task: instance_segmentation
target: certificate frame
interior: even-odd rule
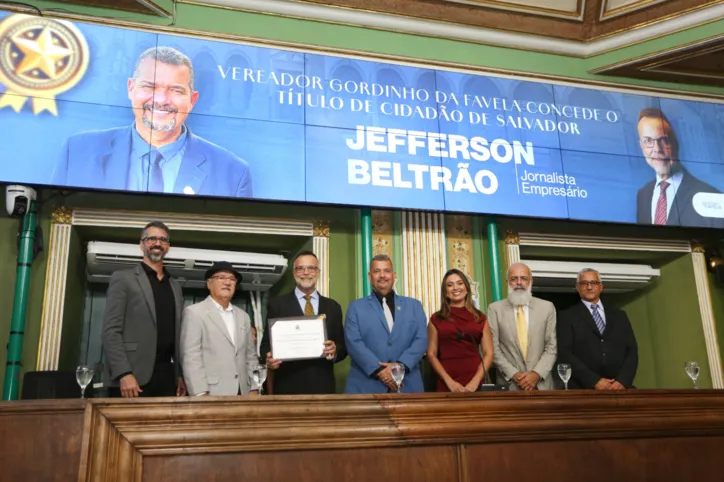
[[[279,344],[283,342],[280,335],[274,336],[274,326],[280,326],[277,324],[296,324],[301,327],[303,323],[307,328],[316,332],[316,329],[310,327],[310,325],[318,324],[321,325],[318,329],[322,336],[322,343],[328,339],[326,319],[326,314],[318,314],[320,315],[308,316],[282,317],[269,319],[267,328],[269,332],[270,347],[273,358],[285,361],[294,361],[324,358],[323,346],[318,356],[286,356],[282,358],[277,358],[275,351],[275,343],[279,349]]]

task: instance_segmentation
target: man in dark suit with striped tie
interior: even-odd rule
[[[569,363],[572,371],[569,387],[574,388],[609,390],[632,388],[638,364],[638,352],[636,339],[627,314],[623,311],[608,305],[604,308],[600,298],[603,287],[598,271],[588,268],[579,273],[576,287],[582,301],[559,314],[557,326],[558,350],[558,363]]]
[[[293,273],[296,284],[294,291],[277,297],[269,302],[267,313],[267,320],[284,317],[326,315],[326,326],[328,338],[325,342],[324,357],[315,359],[288,361],[283,362],[272,357],[268,326],[264,331],[261,344],[260,352],[266,359],[266,363],[269,370],[268,381],[268,393],[277,395],[310,394],[332,394],[336,392],[334,369],[334,364],[343,360],[347,355],[344,336],[341,306],[335,300],[320,295],[316,288],[320,272],[319,263],[315,254],[310,251],[303,251],[296,256],[293,265]]]

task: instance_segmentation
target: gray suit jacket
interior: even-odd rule
[[[119,387],[118,375],[127,372],[132,372],[140,386],[146,385],[150,380],[155,363],[157,336],[155,304],[152,288],[145,271],[140,264],[131,269],[113,272],[107,292],[106,303],[101,337],[106,361],[105,365],[104,382],[105,387]],[[176,312],[175,323],[175,347],[176,353],[174,360],[178,361],[181,312],[183,305],[183,298],[180,286],[172,277],[170,282],[174,295]],[[181,376],[179,363],[175,363],[177,375]]]
[[[539,390],[554,388],[553,378],[550,373],[557,357],[556,312],[553,304],[547,301],[533,297],[529,305],[528,347],[527,356],[524,361],[518,338],[513,306],[507,299],[492,303],[488,308],[487,316],[489,321],[493,337],[494,353],[494,361],[498,374],[499,383],[508,382],[511,390],[517,390],[517,385],[510,380],[516,372],[534,371],[541,376],[537,386]]]
[[[236,324],[235,345],[231,340],[228,330],[213,300],[209,296],[203,301],[185,308],[182,315],[181,344],[181,361],[189,395],[197,395],[207,391],[211,395],[237,395],[240,389],[242,395],[246,395],[252,390],[258,390],[258,385],[253,382],[253,369],[259,362],[253,337],[250,319],[247,313],[237,307],[232,307]]]

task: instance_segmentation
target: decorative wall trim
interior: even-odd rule
[[[394,265],[395,261],[394,250],[394,225],[393,212],[384,210],[371,210],[372,220],[372,232],[373,256],[380,254],[388,255],[391,259]]]
[[[472,222],[472,217],[467,215],[445,215],[447,255],[447,269],[458,269],[466,275],[471,286],[471,295],[474,306],[480,307],[480,292],[479,290],[480,282],[475,279],[475,265],[474,242]]]
[[[329,222],[301,220],[254,218],[218,215],[112,210],[85,208],[69,208],[61,205],[55,209],[51,217],[51,229],[41,325],[41,333],[38,350],[37,370],[57,370],[60,350],[70,238],[73,226],[98,226],[116,228],[136,228],[140,230],[152,219],[161,219],[173,231],[196,231],[214,233],[263,234],[313,237],[313,248],[322,269],[317,290],[326,297],[329,289]]]
[[[212,6],[257,13],[336,24],[358,26],[367,28],[490,45],[502,46],[530,51],[552,53],[586,58],[602,54],[712,22],[724,16],[724,4],[718,4],[711,7],[698,9],[667,20],[637,28],[589,42],[583,42],[551,38],[543,36],[447,23],[431,20],[393,15],[383,13],[299,2],[294,0],[178,0],[178,3]]]
[[[584,11],[585,13],[586,0],[575,0],[575,8],[568,10],[564,8],[559,9],[534,6],[521,3],[516,3],[504,0],[447,0],[445,1],[456,3],[466,4],[512,12],[526,13],[546,17],[560,18],[568,20],[583,21]]]
[[[403,272],[406,295],[421,301],[425,312],[428,317],[439,309],[440,299],[440,284],[447,265],[445,253],[445,216],[441,213],[403,211],[402,216],[403,258]]]
[[[668,0],[640,0],[629,3],[628,4],[613,8],[609,8],[610,0],[602,0],[601,6],[600,21],[607,20],[623,15],[629,14],[635,11],[644,9],[666,1]]]
[[[535,233],[519,233],[519,245],[524,246],[538,246],[572,248],[610,249],[637,251],[676,252],[687,253],[691,251],[690,242],[683,240],[673,240],[646,238],[595,237],[585,237],[573,235],[562,235]]]
[[[718,389],[724,388],[724,379],[722,375],[722,363],[721,354],[716,329],[716,324],[714,316],[706,265],[706,258],[704,253],[694,250],[691,254],[695,277],[696,287],[707,351],[708,360],[711,374],[713,388]]]

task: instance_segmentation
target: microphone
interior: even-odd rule
[[[495,387],[495,385],[490,383],[487,370],[485,368],[484,364],[484,360],[481,351],[483,350],[478,350],[478,344],[472,335],[468,333],[463,333],[459,328],[456,334],[456,339],[460,341],[466,338],[469,339],[476,348],[476,352],[478,355],[480,360],[483,365],[484,371],[484,382],[479,388]]]

